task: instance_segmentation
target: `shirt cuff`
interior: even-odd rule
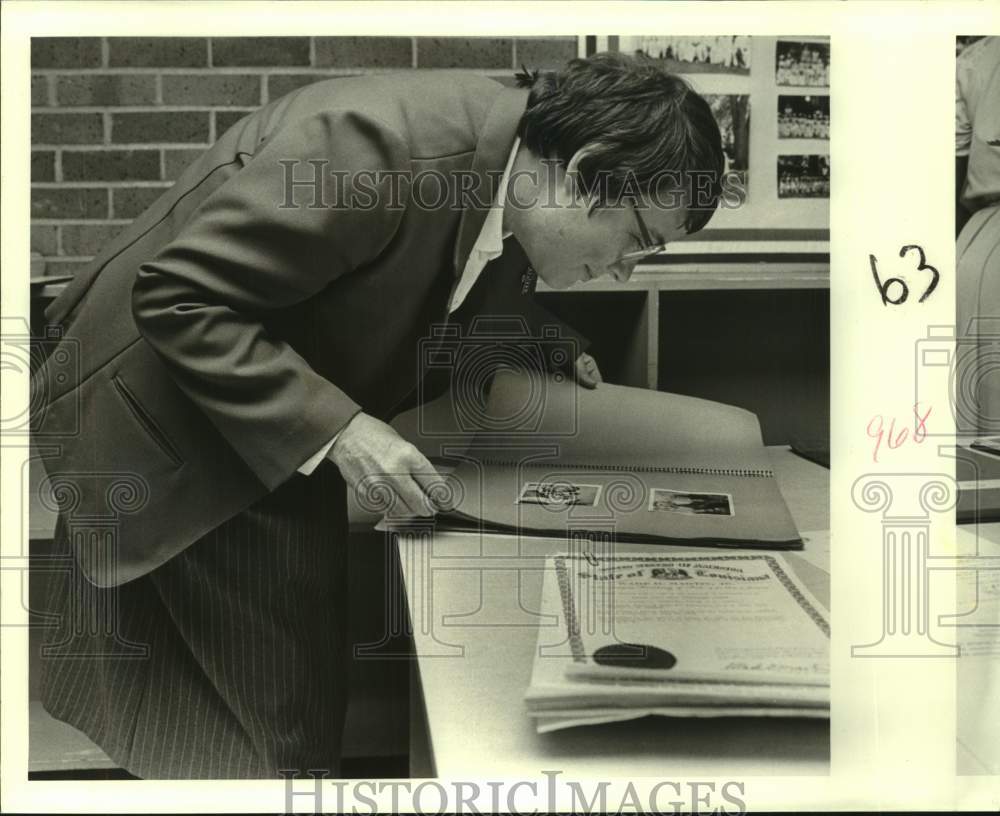
[[[305,462],[297,469],[299,473],[309,476],[323,460],[329,452],[339,436],[339,432],[317,452]]]

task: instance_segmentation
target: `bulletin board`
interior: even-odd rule
[[[643,54],[688,80],[709,102],[722,131],[728,169],[735,172],[743,193],[737,206],[721,207],[704,230],[672,247],[684,251],[731,251],[735,248],[797,253],[829,250],[830,138],[829,38],[812,36],[764,37],[757,36],[701,37],[618,36],[587,38],[589,49]]]

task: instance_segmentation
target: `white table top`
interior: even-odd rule
[[[539,605],[545,556],[566,547],[565,540],[439,533],[420,541],[401,536],[399,549],[417,653],[423,704],[433,771],[440,777],[540,775],[543,770],[558,769],[573,777],[660,776],[679,774],[818,775],[828,773],[829,723],[825,720],[750,718],[695,719],[659,717],[537,734],[521,700],[530,680],[537,630],[533,612]],[[800,530],[820,530],[817,534],[804,533],[807,549],[790,557],[799,576],[821,602],[828,603],[829,472],[779,447],[768,449],[785,499]],[[663,552],[663,546],[622,544],[619,552]],[[417,767],[425,767],[426,758],[413,757]]]

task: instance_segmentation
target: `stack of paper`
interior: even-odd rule
[[[792,716],[829,717],[829,625],[825,612],[778,553],[686,554],[643,556],[595,552],[592,542],[586,552],[560,554],[548,560],[543,593],[542,615],[531,683],[524,699],[540,733],[576,725],[631,719],[652,714],[671,716]]]

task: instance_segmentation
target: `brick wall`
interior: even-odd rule
[[[256,38],[36,38],[32,40],[31,119],[31,250],[43,256],[45,275],[72,274],[91,259],[107,241],[147,207],[181,173],[185,166],[233,123],[248,112],[303,85],[328,77],[399,70],[456,68],[486,74],[510,83],[513,69],[523,64],[535,68],[558,67],[577,54],[576,37],[528,38],[264,37]]]

